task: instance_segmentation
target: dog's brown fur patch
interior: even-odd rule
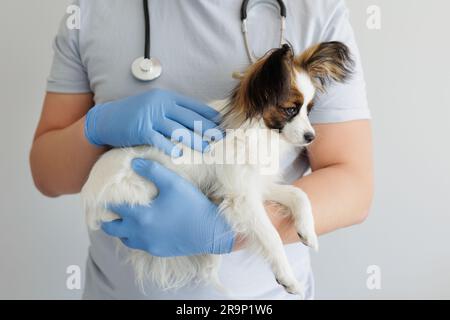
[[[352,58],[348,47],[344,44],[340,42],[325,42],[313,46],[306,50],[298,57],[294,59],[295,66],[299,69],[305,70],[311,77],[317,89],[323,92],[327,84],[332,81],[340,82],[344,82],[352,73],[354,62]]]
[[[314,46],[308,49],[299,56],[294,58],[293,50],[288,44],[279,49],[273,49],[246,70],[239,83],[232,92],[229,105],[225,109],[223,124],[224,128],[238,128],[246,121],[263,119],[268,128],[281,130],[289,121],[299,113],[304,101],[304,97],[296,82],[295,72],[306,72],[310,77],[316,89],[323,91],[328,83],[332,81],[343,82],[348,78],[352,71],[353,64],[348,47],[341,42],[326,42]],[[308,113],[313,106],[313,101],[308,106]]]

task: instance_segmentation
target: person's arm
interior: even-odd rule
[[[130,147],[142,145],[151,145],[165,152],[170,156],[179,156],[181,150],[170,141],[173,133],[183,132],[185,137],[181,142],[187,146],[200,151],[206,151],[209,143],[201,138],[208,130],[217,128],[218,112],[204,104],[171,91],[154,89],[137,95],[118,100],[96,105],[92,108],[93,102],[91,94],[70,95],[56,94],[47,94],[43,112],[32,149],[30,159],[35,184],[42,193],[49,196],[78,193],[84,184],[93,165],[101,154],[108,150],[103,146],[116,147]],[[197,123],[201,124],[201,131],[195,132]]]
[[[35,135],[30,155],[30,164],[33,177],[36,186],[40,192],[49,197],[55,197],[65,194],[73,194],[78,193],[86,180],[93,165],[96,161],[107,149],[94,146],[88,142],[83,133],[86,114],[94,104],[92,94],[69,94],[47,93],[44,102],[42,114]]]
[[[369,120],[363,120],[343,123],[316,125],[317,138],[308,150],[312,173],[294,183],[307,193],[312,203],[317,233],[322,235],[341,228],[361,223],[365,220],[369,212],[373,193],[373,182],[371,126]],[[295,229],[289,218],[284,218],[276,212],[280,209],[275,206],[267,206],[267,211],[285,243],[300,242]]]

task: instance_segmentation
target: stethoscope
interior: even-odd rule
[[[160,77],[162,73],[162,64],[158,59],[150,55],[150,47],[151,43],[150,38],[150,23],[149,0],[143,0],[143,5],[145,20],[145,49],[144,56],[138,58],[133,62],[131,70],[135,78],[142,81],[151,81]],[[249,34],[247,25],[248,7],[250,0],[244,0],[242,3],[240,16],[241,16],[242,31],[244,39],[246,51],[250,62],[254,64],[258,59],[251,50],[249,38]],[[285,41],[284,37],[286,26],[286,15],[287,11],[283,0],[276,0],[280,8],[280,24],[281,28],[280,41],[280,48]],[[233,73],[233,78],[238,78],[242,75],[237,72]]]

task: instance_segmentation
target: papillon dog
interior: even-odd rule
[[[262,255],[270,266],[276,280],[287,292],[301,296],[305,292],[294,275],[284,250],[282,241],[266,212],[264,203],[274,202],[284,207],[291,216],[300,239],[303,244],[317,250],[318,244],[311,205],[306,193],[297,187],[280,183],[280,176],[275,172],[263,175],[259,162],[244,161],[235,164],[216,161],[195,162],[185,161],[195,151],[179,145],[185,152],[177,161],[152,146],[145,146],[112,150],[106,153],[96,162],[82,191],[82,196],[86,210],[88,226],[97,231],[101,223],[119,218],[106,209],[108,204],[123,204],[148,205],[157,194],[157,189],[152,183],[137,175],[131,168],[131,161],[135,158],[143,158],[157,161],[190,181],[219,206],[220,210],[235,232],[243,238],[247,249]],[[225,146],[232,146],[226,153],[237,153],[241,150],[248,154],[256,140],[242,138],[242,133],[263,129],[270,130],[271,135],[256,133],[257,138],[270,142],[275,139],[279,150],[270,153],[270,158],[275,164],[287,152],[298,151],[310,145],[315,138],[315,131],[308,118],[309,113],[313,107],[316,92],[323,92],[331,82],[344,82],[352,73],[353,61],[347,46],[339,42],[327,42],[318,44],[295,56],[289,44],[270,51],[247,69],[240,77],[239,82],[228,98],[210,104],[222,113],[222,127],[227,133],[223,140],[211,142],[212,149],[206,154],[200,155],[204,159],[221,153]],[[217,281],[217,273],[220,263],[220,256],[210,255],[168,258],[156,257],[142,251],[127,248],[129,261],[133,265],[137,282],[143,287],[144,281],[151,281],[163,289],[176,289],[195,281]],[[236,135],[233,130],[241,132]]]

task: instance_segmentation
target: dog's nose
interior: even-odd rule
[[[308,132],[304,134],[304,138],[307,143],[311,143],[315,138],[315,134],[311,132]]]

